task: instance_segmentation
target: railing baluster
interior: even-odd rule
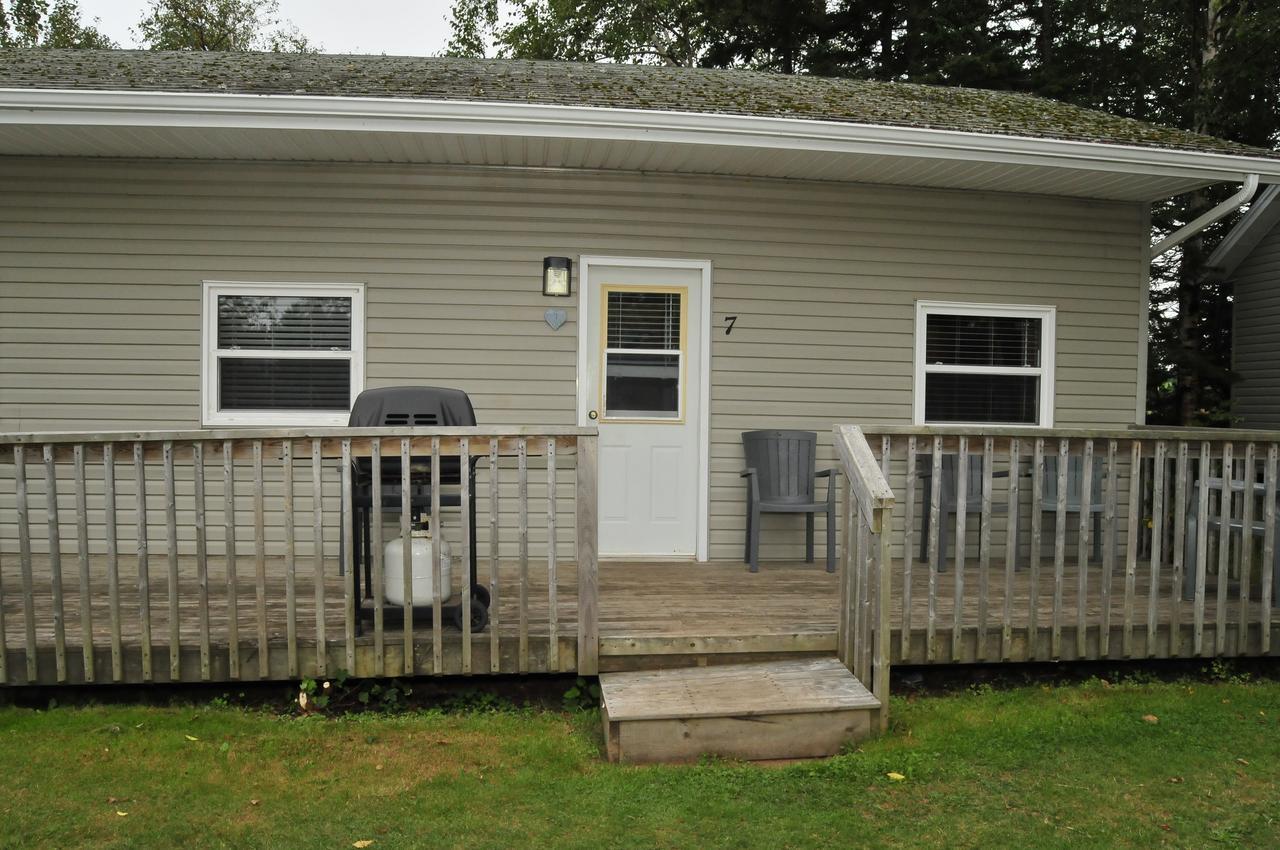
[[[466,577],[462,583],[462,626],[461,671],[464,675],[472,674],[472,611],[471,566],[473,554],[472,549],[472,529],[474,520],[471,509],[472,492],[470,440],[467,436],[459,440],[460,504],[462,533],[461,538],[462,550],[460,561]]]
[[[253,480],[254,494],[253,503],[255,581],[258,651],[258,677],[264,679],[269,675],[270,662],[266,602],[266,564],[263,447],[262,440],[254,440],[252,446]]]
[[[1198,474],[1198,504],[1195,543],[1195,572],[1193,625],[1193,653],[1198,656],[1203,655],[1203,636],[1206,587],[1208,523],[1209,513],[1209,491],[1208,482],[1211,472],[1211,444],[1205,440],[1201,446],[1201,453]]]
[[[978,610],[976,658],[980,660],[987,660],[987,639],[989,596],[990,589],[989,580],[991,549],[991,533],[993,484],[994,442],[992,438],[986,437],[983,444],[979,541]]]
[[[1039,656],[1039,622],[1040,568],[1042,541],[1044,476],[1045,472],[1045,442],[1043,438],[1036,438],[1033,447],[1032,468],[1031,521],[1028,575],[1028,661]]]
[[[937,614],[939,555],[941,516],[942,441],[940,436],[933,439],[932,466],[932,474],[930,488],[928,555],[928,616],[926,634],[926,660],[932,662],[936,659],[935,641]]]
[[[854,608],[854,589],[856,585],[856,534],[855,525],[858,514],[854,502],[855,494],[847,476],[842,479],[842,490],[844,510],[843,550],[838,581],[837,657],[851,672],[856,666],[853,651],[856,642]]]
[[[403,668],[406,675],[413,675],[416,671],[414,636],[414,623],[412,573],[412,515],[410,470],[411,458],[411,442],[409,438],[402,438],[400,442],[401,503],[400,518],[400,533],[402,545],[402,590],[403,594],[402,617]]]
[[[352,484],[352,442],[350,438],[344,438],[341,443],[341,492],[340,503],[345,571],[343,590],[344,647],[347,673],[358,677],[362,671],[357,671],[356,646],[356,609],[359,578],[355,560]]]
[[[1230,528],[1232,513],[1233,444],[1228,442],[1223,445],[1222,454],[1222,486],[1219,508],[1218,561],[1217,578],[1215,592],[1215,632],[1214,655],[1221,656],[1226,654],[1225,644],[1230,560]]]
[[[440,438],[434,436],[431,440],[431,526],[433,538],[432,553],[432,653],[433,672],[437,675],[444,674],[443,637],[443,573],[442,569],[444,537],[440,522],[441,452]]]
[[[551,437],[546,442],[547,488],[547,569],[548,591],[548,649],[547,666],[548,672],[558,672],[560,668],[559,663],[559,651],[557,598],[556,515],[556,472],[555,438]]]
[[[104,525],[111,641],[112,677],[115,682],[124,681],[121,627],[116,502],[114,444],[106,442],[103,446],[104,491]]]
[[[378,438],[371,441],[370,462],[370,513],[367,518],[369,526],[369,552],[371,560],[374,621],[374,671],[377,676],[388,675],[385,651],[385,612],[384,608],[385,588],[383,524],[382,465],[382,439]]]
[[[134,442],[133,449],[135,475],[137,576],[138,606],[139,604],[142,679],[145,683],[151,681],[153,676],[152,659],[150,609],[148,531],[146,497],[145,451],[143,442]]]
[[[324,567],[322,444],[321,439],[313,439],[311,446],[312,493],[313,509],[313,579],[315,630],[316,677],[327,676],[328,664],[326,617],[326,595]]]
[[[67,668],[65,638],[65,611],[63,595],[60,532],[57,491],[57,476],[53,446],[46,443],[43,447],[43,459],[45,468],[47,537],[50,567],[51,600],[53,608],[53,616],[55,651],[55,672],[58,683],[67,682]]]
[[[490,599],[489,606],[490,671],[498,674],[501,670],[500,639],[499,631],[501,623],[500,610],[499,537],[498,527],[499,509],[499,446],[497,438],[491,438],[489,450],[489,578]],[[581,549],[581,532],[578,545]],[[581,570],[581,554],[579,560],[579,569]],[[580,671],[582,661],[578,659]],[[580,456],[578,462],[583,463]]]
[[[86,484],[86,461],[84,444],[76,443],[73,447],[73,458],[79,580],[79,611],[84,672],[84,682],[91,683],[96,680],[96,665],[92,617],[92,589],[90,575],[90,557],[88,535],[88,514]],[[3,672],[4,647],[0,642],[0,684],[7,680]],[[2,615],[0,613],[0,641],[4,630]]]
[[[1083,444],[1080,483],[1078,538],[1077,543],[1077,562],[1078,566],[1077,591],[1076,652],[1078,658],[1087,658],[1088,600],[1088,571],[1092,534],[1092,497],[1094,450],[1093,439],[1086,439]]]
[[[15,468],[16,512],[26,645],[24,649],[28,685],[38,682],[37,636],[34,607],[32,556],[29,526],[28,490],[25,466],[25,446],[15,445],[13,449]]]
[[[1246,447],[1242,480],[1242,497],[1241,520],[1239,602],[1237,618],[1236,644],[1233,654],[1246,655],[1249,643],[1249,598],[1251,587],[1252,553],[1253,545],[1252,531],[1254,522],[1254,505],[1256,497],[1256,450],[1254,442],[1248,442]]]
[[[1126,531],[1126,552],[1123,615],[1122,650],[1125,658],[1133,658],[1133,621],[1139,539],[1142,531],[1142,519],[1140,507],[1141,487],[1140,471],[1142,454],[1142,441],[1134,440],[1131,445],[1130,468],[1130,482]]]
[[[229,674],[231,679],[240,679],[240,650],[238,626],[238,590],[234,471],[234,442],[226,439],[223,444],[224,500],[224,526],[228,632]]]
[[[1106,477],[1104,490],[1103,531],[1104,538],[1103,557],[1103,572],[1100,584],[1100,607],[1099,658],[1106,657],[1110,651],[1112,608],[1112,592],[1114,579],[1118,526],[1117,512],[1119,483],[1118,454],[1118,440],[1110,439],[1107,446]]]
[[[859,595],[858,600],[859,616],[858,645],[859,669],[858,678],[864,682],[872,682],[872,619],[871,600],[873,596],[871,565],[873,558],[869,529],[867,523],[860,517],[858,523],[858,551]]]
[[[578,651],[577,667],[580,675],[596,675],[599,670],[598,545],[597,541],[598,437],[592,435],[577,437],[575,510],[576,514],[576,550],[578,597]]]
[[[1051,657],[1056,660],[1061,656],[1061,636],[1065,574],[1065,543],[1068,471],[1069,455],[1069,441],[1063,438],[1059,443],[1056,482],[1056,502],[1054,536],[1054,578],[1051,635]]]
[[[907,447],[904,496],[903,571],[901,645],[900,656],[905,662],[911,658],[911,634],[913,625],[912,594],[914,547],[914,537],[916,486],[918,471],[917,438],[911,435],[907,440]]]
[[[1008,509],[1006,521],[1006,536],[1003,604],[1000,659],[1011,660],[1013,656],[1012,645],[1012,621],[1015,567],[1018,555],[1018,521],[1020,513],[1020,442],[1016,437],[1010,439],[1008,453]],[[1034,650],[1030,636],[1026,642],[1025,659]]]
[[[1188,508],[1186,487],[1188,475],[1188,443],[1180,439],[1177,443],[1174,490],[1172,557],[1172,584],[1170,600],[1170,657],[1180,656],[1182,643],[1181,622],[1185,568],[1186,521]]]
[[[961,436],[958,442],[958,451],[956,459],[956,498],[953,594],[954,603],[952,637],[952,660],[959,662],[962,657],[962,644],[964,609],[964,577],[966,556],[967,530],[967,504],[969,461],[968,437]],[[942,529],[942,533],[946,534],[946,529]]]
[[[1272,609],[1278,601],[1275,596],[1277,590],[1274,586],[1275,576],[1275,542],[1277,471],[1278,448],[1276,443],[1269,443],[1264,474],[1264,530],[1262,554],[1261,582],[1260,651],[1261,655],[1267,655],[1271,652]]]
[[[528,596],[528,578],[529,558],[528,535],[528,492],[527,441],[522,436],[518,441],[518,505],[519,601],[518,620],[519,625],[518,646],[518,672],[523,673],[529,672]]]
[[[287,671],[289,678],[299,678],[297,629],[296,578],[296,556],[295,501],[294,496],[295,476],[292,439],[287,438],[282,441],[281,451],[283,524],[285,563]]]
[[[173,441],[168,440],[163,443],[162,450],[166,537],[169,634],[169,675],[171,681],[181,681],[181,652],[179,586],[179,568],[177,534],[177,504]]]
[[[1154,448],[1153,471],[1152,528],[1150,557],[1151,583],[1149,590],[1147,632],[1147,657],[1156,657],[1161,573],[1165,527],[1166,452],[1167,448],[1165,441],[1157,441]]]
[[[195,550],[197,581],[201,680],[208,682],[211,678],[211,658],[207,534],[206,497],[204,455],[204,443],[196,441],[192,443],[193,453],[193,486]]]

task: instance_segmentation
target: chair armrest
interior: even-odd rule
[[[751,477],[756,476],[756,470],[753,468],[749,468],[740,472],[740,478]]]
[[[815,478],[830,477],[841,475],[841,470],[838,468],[829,468],[816,471],[815,474]]]

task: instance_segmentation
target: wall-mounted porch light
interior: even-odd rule
[[[566,257],[544,257],[543,270],[542,292],[544,296],[564,297],[571,295],[571,260]]]

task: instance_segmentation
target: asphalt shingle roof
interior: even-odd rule
[[[548,104],[792,118],[922,128],[1280,158],[1280,153],[1150,124],[1020,93],[860,80],[791,76],[750,71],[531,61],[359,55],[0,49],[0,88],[34,88],[336,96]]]

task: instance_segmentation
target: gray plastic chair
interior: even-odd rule
[[[937,569],[945,572],[948,566],[947,555],[949,535],[953,536],[955,531],[955,517],[958,507],[958,454],[943,454],[941,460],[940,507],[940,521]],[[932,481],[932,455],[924,455],[917,458],[917,473],[922,480],[922,529],[920,545],[920,560],[929,564],[929,544],[931,533],[931,514],[930,505]],[[979,454],[969,454],[966,481],[966,518],[976,516],[981,524],[981,511],[983,472],[983,456]],[[992,514],[1008,514],[1008,503],[992,503]],[[1009,474],[1007,470],[993,471],[992,479],[1007,478]]]
[[[1233,477],[1228,486],[1224,484],[1224,480],[1219,477],[1208,479],[1205,485],[1211,491],[1218,491],[1219,499],[1224,498],[1224,487],[1229,487],[1231,502],[1228,512],[1227,528],[1224,534],[1220,511],[1211,506],[1208,518],[1208,529],[1218,529],[1219,545],[1231,545],[1230,537],[1240,537],[1235,550],[1236,564],[1240,564],[1240,547],[1244,546],[1243,498],[1245,498],[1245,480]],[[1194,601],[1199,569],[1196,558],[1198,527],[1198,509],[1201,481],[1195,480],[1184,508],[1186,515],[1186,531],[1184,541],[1184,577],[1182,595],[1185,601]],[[1280,606],[1280,546],[1276,544],[1271,565],[1261,564],[1259,570],[1272,569],[1272,605]],[[1264,507],[1256,504],[1248,532],[1251,538],[1264,539],[1266,531]],[[1276,491],[1268,495],[1265,485],[1255,481],[1252,485],[1252,497],[1259,500],[1280,496]],[[1219,583],[1229,581],[1226,576],[1218,576]],[[1280,513],[1276,522],[1280,526]]]
[[[1091,548],[1093,561],[1101,560],[1101,523],[1104,509],[1103,502],[1103,481],[1105,474],[1104,463],[1101,458],[1094,457],[1091,479],[1091,492],[1088,504],[1082,508],[1083,456],[1070,455],[1067,462],[1066,513],[1079,515],[1085,509],[1091,514],[1093,527]],[[1058,455],[1045,456],[1042,484],[1042,514],[1057,515]]]
[[[753,573],[759,570],[759,540],[762,513],[806,513],[806,563],[814,562],[815,513],[821,512],[826,514],[827,572],[835,572],[835,537],[836,533],[835,492],[832,479],[838,469],[815,470],[817,434],[809,431],[763,430],[742,433],[746,469],[740,474],[747,479],[745,560]],[[828,478],[826,501],[816,501],[816,478]]]

